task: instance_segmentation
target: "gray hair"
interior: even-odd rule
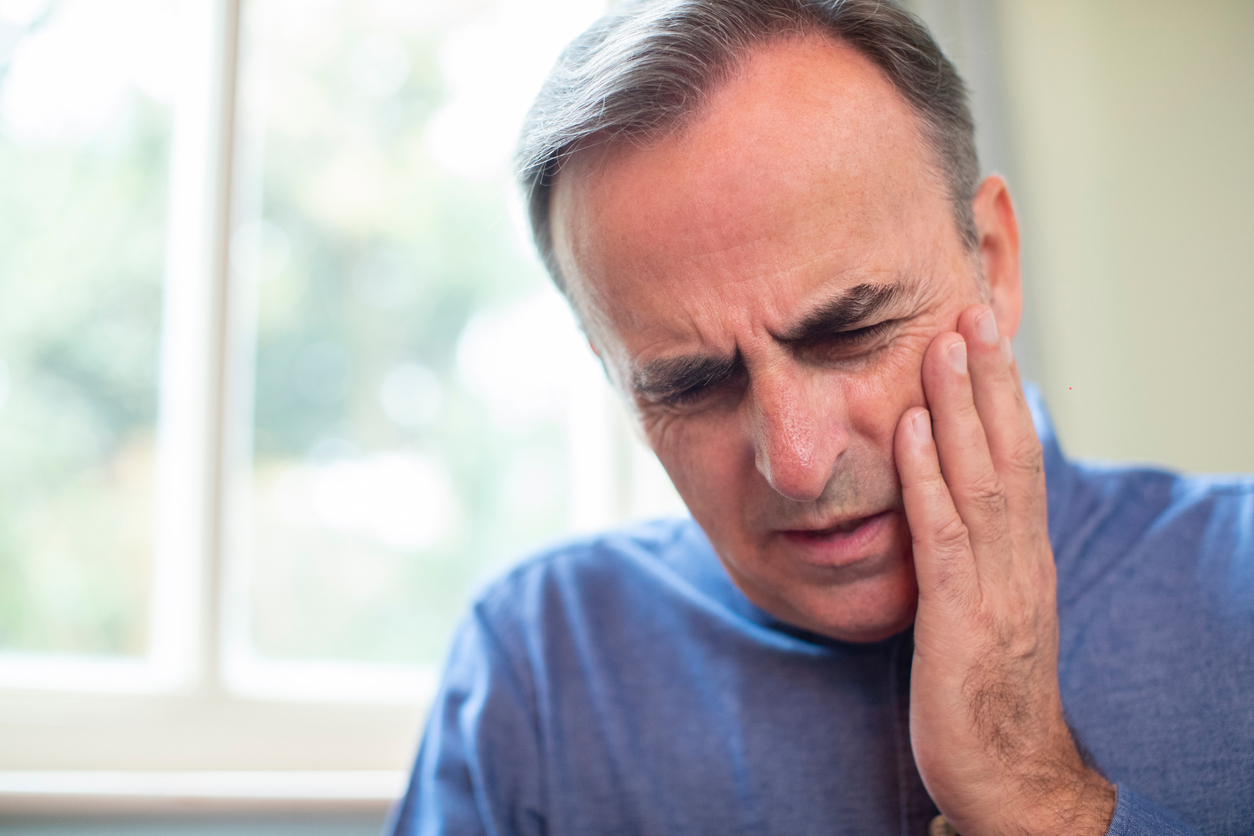
[[[683,124],[733,71],[752,46],[783,37],[820,32],[859,51],[877,66],[920,118],[923,135],[946,182],[958,232],[968,250],[974,252],[977,241],[971,205],[979,176],[972,119],[963,82],[921,21],[891,0],[629,0],[618,5],[567,46],[542,87],[525,120],[515,158],[537,248],[557,287],[568,290],[554,255],[550,219],[551,188],[564,160],[594,142],[648,143]]]

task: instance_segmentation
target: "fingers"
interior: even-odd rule
[[[980,417],[993,465],[1013,498],[1033,494],[1043,474],[1041,450],[1024,396],[1008,338],[1000,335],[992,309],[981,305],[968,308],[959,318],[958,329],[968,346],[968,363],[975,406]]]
[[[1022,389],[1008,337],[999,334],[992,310],[984,306],[971,306],[959,316],[958,330],[966,338],[969,354],[968,361],[973,398],[985,435],[989,454],[1004,491],[1011,537],[1025,547],[1021,552],[1025,555],[1038,555],[1043,565],[1045,552],[1039,541],[1047,539],[1046,516],[1046,495],[1042,451]]]
[[[991,456],[982,419],[974,399],[966,344],[961,335],[952,333],[937,336],[924,357],[923,376],[925,391],[931,409],[933,430],[942,473],[958,512],[970,531],[969,536],[977,558],[988,553],[1004,554],[1009,551],[1006,495]]]
[[[1043,549],[1029,548],[1044,530],[1044,484],[1041,452],[1007,339],[1000,334],[990,308],[978,304],[961,313],[957,331],[936,336],[924,357],[922,376],[930,413],[911,411],[902,417],[894,443],[915,549],[921,591],[927,586],[929,572],[938,581],[953,581],[960,552],[959,539],[966,544],[967,559],[977,579],[1002,587]],[[918,430],[919,414],[928,414],[931,432],[924,437]]]
[[[978,587],[975,564],[967,529],[954,503],[942,472],[931,428],[932,420],[927,410],[915,408],[906,412],[899,421],[894,438],[894,454],[902,487],[903,499],[911,533],[915,565],[922,607],[933,596],[944,598],[965,597],[975,593]]]

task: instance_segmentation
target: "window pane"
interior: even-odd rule
[[[0,306],[0,610],[0,650],[138,655],[146,648],[159,342],[174,58],[170,48],[178,4],[89,0],[0,4]]]
[[[560,43],[597,15],[592,3],[484,2],[441,3],[256,0],[246,5],[241,82],[241,195],[253,195],[238,213],[231,253],[236,283],[256,300],[251,462],[242,495],[239,554],[249,579],[251,642],[262,656],[423,663],[436,661],[472,584],[523,548],[562,531],[568,516],[565,420],[570,399],[599,374],[560,298],[548,286],[509,208],[508,158],[522,114]]]

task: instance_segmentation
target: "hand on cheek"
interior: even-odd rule
[[[961,314],[957,331],[937,335],[924,357],[922,377],[929,410],[914,408],[902,415],[895,435],[895,453],[911,535],[919,590],[911,687],[910,727],[914,757],[928,791],[951,824],[964,836],[1004,832],[1105,834],[1114,806],[1114,788],[1082,762],[1064,719],[1057,673],[1058,635],[1054,562],[1048,536],[1043,458],[1006,337],[999,337],[992,311],[976,305]]]

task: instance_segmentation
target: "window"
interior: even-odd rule
[[[169,431],[179,432],[179,416],[160,416],[178,388],[163,392],[157,381],[172,377],[160,362],[179,355],[178,337],[162,326],[167,282],[177,280],[178,259],[168,258],[180,208],[170,204],[176,185],[175,139],[187,90],[180,85],[182,21],[172,5],[57,3],[5,4],[0,57],[0,165],[5,188],[0,198],[0,275],[4,300],[0,339],[0,502],[0,647],[9,652],[0,667],[0,682],[111,688],[128,681],[142,688],[156,685],[151,659],[170,660],[158,606],[176,602],[169,564],[178,548],[152,521],[169,517],[158,484],[189,451],[169,449]]]
[[[681,507],[659,467],[637,443],[564,304],[533,257],[507,165],[521,115],[558,48],[601,11],[596,0],[466,0],[454,3],[329,0],[5,0],[0,6],[0,356],[0,760],[1,770],[396,770],[408,760],[449,633],[473,588],[529,548],[563,533]]]

